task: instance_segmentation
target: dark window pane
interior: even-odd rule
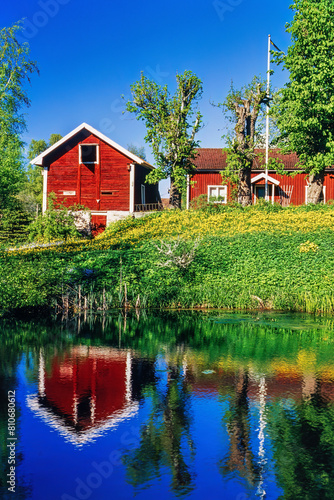
[[[81,162],[84,163],[96,163],[97,161],[97,146],[95,145],[81,145]]]

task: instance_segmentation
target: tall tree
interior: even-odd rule
[[[177,89],[173,96],[169,92],[167,86],[163,87],[148,79],[142,74],[140,79],[131,86],[133,100],[127,102],[127,110],[136,114],[137,119],[144,121],[147,131],[145,141],[151,144],[157,168],[148,175],[146,180],[151,183],[170,177],[171,181],[170,198],[170,204],[176,207],[180,206],[181,198],[180,194],[185,190],[187,175],[194,171],[192,161],[196,155],[198,144],[195,140],[195,136],[200,128],[202,116],[200,112],[194,109],[195,102],[202,96],[202,83],[198,77],[190,71],[176,75]]]
[[[39,214],[42,205],[43,187],[43,180],[40,166],[28,164],[26,172],[26,181],[23,189],[18,196],[28,212]],[[48,143],[44,139],[38,140],[33,139],[30,143],[27,156],[29,161],[33,159],[62,138],[61,134],[51,134]]]
[[[36,63],[29,58],[29,47],[27,43],[20,44],[17,40],[16,35],[21,28],[19,22],[11,27],[0,29],[0,146],[1,150],[0,167],[0,208],[9,207],[13,204],[14,196],[18,191],[23,178],[22,150],[23,144],[19,136],[25,129],[25,120],[21,111],[22,107],[31,105],[25,87],[30,74],[37,70]]]
[[[260,114],[262,105],[267,104],[269,97],[267,96],[266,85],[259,77],[254,77],[251,83],[243,87],[239,90],[235,89],[232,82],[231,88],[224,102],[216,105],[222,109],[226,118],[234,124],[234,131],[233,135],[226,136],[228,144],[226,149],[227,155],[227,168],[222,175],[238,185],[238,202],[244,206],[252,204],[251,189],[251,170],[254,158],[256,156],[254,151],[259,135],[257,128],[257,124]]]
[[[334,164],[334,4],[332,0],[295,0],[291,7],[294,11],[294,17],[292,22],[287,24],[287,32],[291,34],[292,43],[286,54],[279,52],[274,52],[274,59],[289,71],[289,80],[280,93],[278,104],[274,109],[274,113],[281,135],[279,144],[284,152],[296,152],[299,158],[300,168],[308,174],[308,202],[315,203],[320,201],[322,196],[325,168]]]

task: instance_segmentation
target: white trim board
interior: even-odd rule
[[[74,136],[82,130],[86,130],[97,137],[111,146],[115,149],[122,153],[134,162],[138,164],[146,166],[149,168],[154,169],[154,167],[142,159],[127,150],[97,130],[86,123],[83,123],[77,127],[45,151],[33,159],[30,163],[34,165],[44,166],[44,158],[49,154]]]
[[[278,186],[280,183],[281,182],[271,176],[264,174],[266,173],[263,173],[259,174],[250,180],[252,184],[262,179],[266,179],[267,177],[267,181]]]

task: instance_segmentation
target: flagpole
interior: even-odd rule
[[[269,149],[269,101],[267,102],[266,111],[266,155],[265,162],[266,166],[265,175],[265,200],[267,201],[269,200],[268,191],[268,171]],[[267,98],[269,98],[270,90],[270,50],[271,40],[271,36],[269,33],[268,38],[268,58],[267,81]]]

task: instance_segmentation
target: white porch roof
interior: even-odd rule
[[[262,179],[267,179],[267,181],[278,186],[280,183],[278,180],[268,175],[265,174],[267,173],[261,173],[251,179],[251,183],[253,184]]]

